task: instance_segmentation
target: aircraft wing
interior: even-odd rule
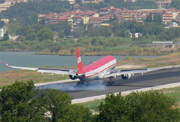
[[[39,68],[27,67],[13,66],[9,65],[6,63],[5,63],[7,67],[18,69],[31,70],[32,70],[43,73],[59,74],[65,74],[72,75],[76,75],[77,70],[75,69],[66,69],[52,68]]]
[[[169,66],[156,68],[152,68],[138,69],[131,69],[117,70],[113,70],[108,73],[109,74],[104,75],[104,78],[113,77],[119,76],[122,75],[128,75],[126,74],[132,75],[137,74],[141,74],[153,71],[164,69],[171,68],[180,67],[180,65],[176,65],[178,66]]]

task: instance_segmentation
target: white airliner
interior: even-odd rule
[[[114,85],[114,83],[112,80],[112,78],[116,78],[117,76],[121,76],[124,80],[128,79],[135,74],[139,74],[138,73],[142,74],[147,72],[165,68],[167,68],[168,67],[153,68],[141,69],[136,69],[122,70],[118,70],[114,69],[116,65],[116,59],[112,56],[106,56],[98,60],[87,66],[83,67],[82,61],[80,55],[79,50],[80,49],[76,48],[77,61],[78,69],[63,69],[45,68],[39,68],[25,67],[15,66],[11,66],[6,63],[5,62],[6,66],[13,68],[29,70],[34,70],[38,72],[44,73],[61,74],[65,74],[69,75],[70,79],[74,80],[78,78],[81,80],[77,83],[80,84],[84,84],[84,82],[89,82],[94,80],[98,80],[106,78],[109,78],[110,82],[109,80],[108,85]]]

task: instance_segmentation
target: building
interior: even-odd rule
[[[0,38],[3,38],[5,33],[5,32],[4,28],[1,28],[0,31]]]
[[[180,26],[175,22],[169,22],[167,26],[164,28],[179,28]]]
[[[165,7],[170,5],[172,1],[173,0],[160,0],[156,2],[156,5],[160,8],[165,8]]]
[[[0,12],[3,11],[7,10],[9,8],[14,4],[10,2],[6,2],[1,4],[0,5]]]
[[[133,2],[133,3],[137,1],[135,0],[124,0],[124,2]]]
[[[82,4],[91,3],[96,3],[96,4],[104,1],[102,0],[82,0]]]
[[[162,21],[165,25],[166,24],[172,21],[173,19],[173,14],[171,13],[164,13],[162,16]]]
[[[175,44],[174,46],[173,41],[156,41],[152,42],[152,44],[145,44],[139,45],[142,47],[150,47],[163,48],[175,48]]]
[[[88,23],[89,25],[89,17],[88,16],[84,16],[83,18],[82,16],[83,22],[83,24],[87,25]]]
[[[156,42],[152,42],[152,46],[154,47],[165,48],[174,48],[175,46],[173,43],[173,41],[154,41]]]
[[[90,17],[89,22],[89,23],[94,25],[95,26],[99,26],[101,24],[101,20],[100,17]]]

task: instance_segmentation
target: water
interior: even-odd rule
[[[76,56],[62,56],[52,55],[54,56],[48,55],[35,55],[35,53],[33,52],[0,52],[0,72],[3,72],[11,70],[15,70],[16,69],[9,68],[5,66],[4,62],[6,62],[10,65],[21,66],[41,67],[47,66],[54,67],[63,67],[76,66]],[[87,65],[103,57],[104,56],[82,56],[83,65]],[[129,56],[113,56],[118,60],[122,60]],[[133,57],[139,58],[141,57],[154,58],[159,56],[130,56]]]

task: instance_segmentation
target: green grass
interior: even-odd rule
[[[96,112],[98,111],[98,107],[101,103],[102,101],[104,104],[104,99],[100,100],[96,100],[92,102],[82,103],[81,105],[88,107],[92,110]]]
[[[165,92],[163,93],[173,98],[175,98],[176,102],[179,103],[180,103],[180,87],[176,87],[174,88],[164,89],[161,91]]]
[[[175,98],[177,106],[177,108],[179,108],[180,110],[180,87],[176,87],[174,88],[162,89],[161,92],[162,90],[164,94],[173,98]],[[90,108],[92,110],[96,112],[98,112],[98,106],[102,103],[100,102],[104,102],[104,99],[100,99],[102,100],[96,100],[91,102],[83,103],[80,104]]]

